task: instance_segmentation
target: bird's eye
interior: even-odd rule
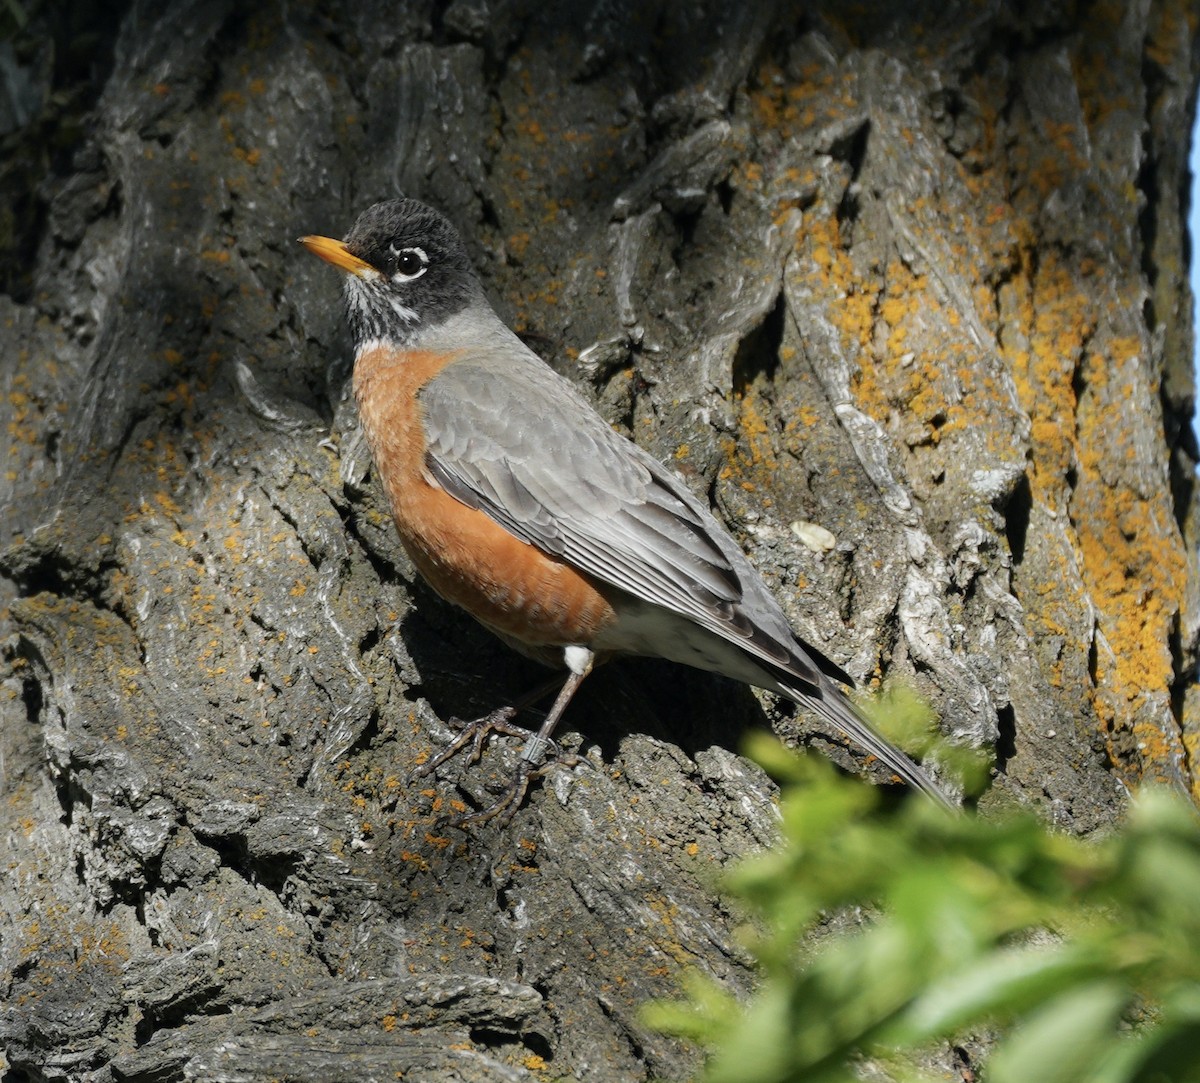
[[[393,276],[393,281],[409,281],[418,277],[424,273],[429,263],[429,259],[425,251],[419,247],[412,247],[398,248],[391,246],[391,254],[395,269]]]

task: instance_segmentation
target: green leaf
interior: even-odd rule
[[[1045,1007],[1027,1017],[993,1055],[988,1064],[987,1076],[990,1083],[1083,1083],[1092,1079],[1096,1068],[1111,1052],[1116,1040],[1116,1023],[1128,996],[1117,982],[1092,982],[1054,999]]]
[[[999,951],[985,958],[970,960],[962,970],[930,983],[911,1004],[888,1033],[887,1040],[902,1044],[916,1044],[946,1036],[979,1020],[1012,1015],[1023,1012],[1087,979],[1096,969],[1095,953],[1078,947],[1040,945]]]
[[[743,1007],[710,979],[690,979],[681,1005],[656,1006],[644,1016],[651,1024],[701,1042],[711,1054],[707,1083],[852,1083],[870,1058],[883,1058],[892,1078],[916,1081],[921,1045],[1003,1027],[982,1075],[991,1083],[1200,1083],[1200,817],[1181,798],[1150,792],[1135,803],[1125,824],[1101,841],[1085,841],[1051,829],[1027,812],[986,821],[974,815],[946,816],[922,800],[885,808],[877,790],[841,776],[815,757],[796,757],[762,737],[755,750],[781,782],[781,842],[769,852],[747,859],[725,882],[750,917],[745,942],[757,959],[762,979],[752,1003]]]

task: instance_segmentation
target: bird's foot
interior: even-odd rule
[[[531,782],[545,776],[556,766],[572,767],[584,762],[578,755],[562,751],[554,741],[536,734],[527,734],[528,739],[508,784],[494,803],[477,812],[456,817],[448,821],[450,826],[461,828],[483,824],[495,819],[500,827],[507,826],[523,803]],[[548,750],[550,757],[543,762],[538,762]]]
[[[469,763],[478,763],[488,738],[495,733],[529,740],[533,735],[530,731],[510,722],[517,712],[515,707],[503,707],[477,719],[466,721],[455,718],[449,719],[447,724],[460,731],[458,735],[445,749],[413,771],[413,778],[427,777],[469,745],[471,746]]]
[[[521,758],[508,784],[494,803],[477,812],[456,817],[448,821],[450,827],[464,828],[481,825],[495,819],[500,827],[507,826],[523,803],[531,782],[545,775],[557,761],[557,759],[536,767],[529,759]]]
[[[542,777],[555,765],[573,766],[581,762],[577,755],[562,752],[556,742],[512,723],[511,719],[518,713],[514,707],[505,707],[473,720],[449,719],[448,724],[459,731],[458,735],[445,749],[413,771],[413,778],[429,777],[442,765],[470,746],[469,763],[476,763],[480,760],[486,743],[493,733],[522,739],[525,743],[511,779],[495,803],[478,812],[448,820],[450,826],[461,827],[477,825],[499,818],[500,827],[510,822],[526,796],[530,783]],[[549,758],[542,762],[548,752]]]

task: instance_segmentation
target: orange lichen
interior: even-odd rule
[[[1030,417],[1033,452],[1029,478],[1035,499],[1062,513],[1069,512],[1075,531],[1066,535],[1075,548],[1073,560],[1082,575],[1090,602],[1107,649],[1099,653],[1092,703],[1112,741],[1123,731],[1134,735],[1141,773],[1158,774],[1174,754],[1159,726],[1145,720],[1156,713],[1147,698],[1164,698],[1174,677],[1168,641],[1183,591],[1185,560],[1165,490],[1143,495],[1124,473],[1139,458],[1133,428],[1124,417],[1125,403],[1154,393],[1153,388],[1137,386],[1139,368],[1127,366],[1144,350],[1137,338],[1099,333],[1093,284],[1088,281],[1095,268],[1070,265],[1052,251],[1042,251],[1035,272],[1030,258],[1017,275],[1022,298],[1018,311],[1030,349],[1010,352],[1018,396]],[[1062,634],[1044,610],[1029,613],[1050,634]],[[1071,574],[1046,585],[1047,593],[1057,598]],[[1085,350],[1095,336],[1104,345]],[[1114,746],[1113,760],[1122,760]]]

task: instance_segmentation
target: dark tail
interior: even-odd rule
[[[955,810],[957,806],[926,771],[903,752],[877,733],[863,714],[829,680],[822,680],[820,687],[811,692],[805,692],[781,680],[779,690],[797,704],[830,722],[856,743],[888,766],[908,784],[925,793],[942,805]]]

